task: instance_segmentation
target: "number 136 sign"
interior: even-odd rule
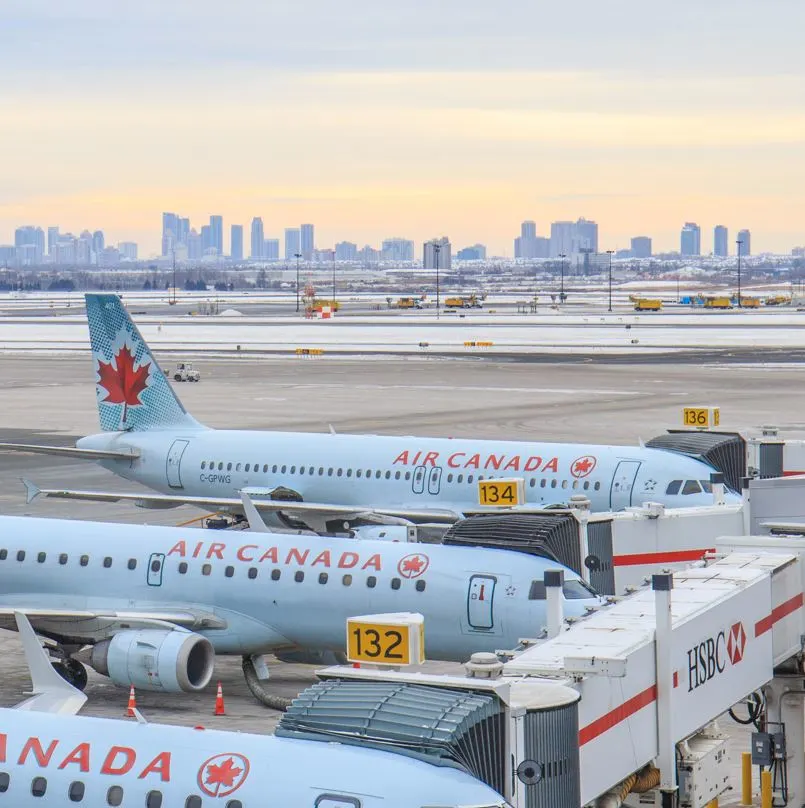
[[[424,650],[424,619],[421,614],[411,613],[393,613],[359,616],[347,619],[347,657],[349,662],[366,663],[396,666],[421,664],[425,661]]]

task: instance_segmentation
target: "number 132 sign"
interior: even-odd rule
[[[398,666],[403,665],[416,665],[424,663],[424,619],[421,614],[407,613],[396,613],[360,616],[349,618],[347,622],[347,659],[351,662]]]

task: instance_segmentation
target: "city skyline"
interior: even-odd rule
[[[635,234],[651,235],[656,252],[677,247],[680,222],[749,224],[756,236],[753,252],[784,252],[804,241],[801,211],[805,206],[805,113],[805,57],[798,38],[805,25],[805,6],[798,0],[771,0],[761,15],[751,0],[728,4],[682,0],[670,6],[616,0],[617,8],[587,0],[568,6],[514,0],[502,11],[479,0],[448,0],[435,6],[417,0],[381,8],[362,0],[338,8],[319,0],[264,5],[233,0],[224,16],[210,0],[145,0],[124,7],[86,0],[60,5],[41,0],[8,0],[0,10],[1,55],[7,78],[0,91],[8,119],[0,135],[1,169],[0,230],[11,233],[18,224],[59,222],[63,229],[80,232],[85,222],[101,222],[110,242],[139,242],[143,256],[160,252],[152,216],[163,205],[200,222],[213,211],[229,223],[247,224],[258,214],[275,238],[289,222],[317,222],[319,242],[333,244],[343,237],[376,245],[391,232],[414,235],[417,241],[445,231],[456,245],[484,240],[491,254],[511,253],[512,224],[529,217],[539,224],[585,217],[598,222],[609,249],[627,248]],[[282,37],[286,31],[304,31],[304,37]]]

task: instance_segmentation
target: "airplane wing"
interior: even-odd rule
[[[265,494],[264,490],[244,489],[258,511],[280,512],[290,517],[299,519],[310,525],[312,529],[322,529],[326,521],[339,518],[346,521],[357,520],[379,524],[407,524],[421,522],[450,524],[461,518],[463,514],[447,509],[378,508],[372,506],[344,505],[298,501],[272,500],[259,497]],[[191,505],[205,510],[244,514],[243,501],[238,497],[198,497],[169,494],[127,493],[61,489],[41,489],[29,481],[23,479],[27,492],[27,503],[39,496],[51,498],[109,502],[131,502],[140,507],[149,508],[171,508],[183,505]]]
[[[139,452],[135,450],[123,451],[81,449],[73,447],[62,447],[28,444],[0,443],[0,451],[10,451],[26,453],[43,454],[70,457],[78,459],[101,460],[131,460],[139,457]]]
[[[70,684],[53,668],[47,654],[35,634],[30,622],[24,614],[15,611],[14,615],[22,643],[32,682],[32,697],[17,705],[15,709],[68,715],[76,715],[87,699],[86,695]]]

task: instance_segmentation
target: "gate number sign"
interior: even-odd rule
[[[479,504],[483,506],[502,507],[511,507],[523,504],[524,500],[523,481],[519,479],[490,479],[478,481]]]
[[[720,410],[716,407],[687,407],[683,409],[683,420],[684,426],[705,429],[713,427],[718,427],[720,423]]]
[[[421,615],[400,614],[398,615],[379,615],[351,618],[347,620],[347,657],[349,662],[368,663],[399,666],[424,663],[424,622]]]

